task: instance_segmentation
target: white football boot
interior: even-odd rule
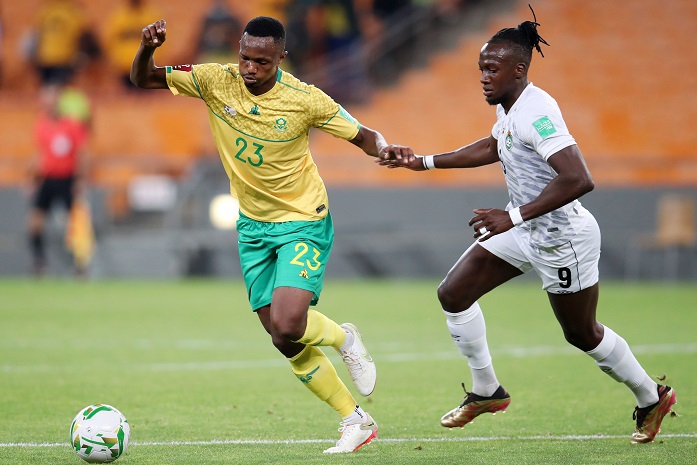
[[[325,450],[324,453],[330,454],[349,453],[354,452],[370,442],[377,437],[378,429],[378,425],[367,412],[364,421],[359,423],[347,424],[341,421],[339,430],[342,434],[336,445]]]
[[[359,393],[364,396],[368,396],[374,391],[376,383],[376,367],[372,358],[368,353],[362,341],[362,338],[355,325],[349,323],[345,323],[340,325],[343,329],[352,333],[354,337],[353,344],[346,350],[337,349],[337,351],[342,358],[347,367],[353,382]]]

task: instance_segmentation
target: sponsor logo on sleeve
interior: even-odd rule
[[[192,65],[190,64],[182,64],[184,65],[180,65],[172,66],[173,71],[174,70],[187,72],[191,72],[192,70]]]
[[[532,123],[534,128],[543,139],[544,139],[555,133],[557,131],[554,125],[550,119],[546,115]]]
[[[347,111],[341,106],[340,107],[340,115],[345,119],[353,124],[357,124],[357,120]]]

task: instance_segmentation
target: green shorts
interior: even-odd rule
[[[241,214],[237,222],[238,244],[241,267],[251,307],[253,311],[270,304],[274,289],[282,286],[298,288],[310,291],[314,294],[311,305],[315,305],[319,299],[323,284],[325,269],[334,241],[334,228],[329,212],[324,219],[316,221],[293,221],[277,223],[256,221]]]

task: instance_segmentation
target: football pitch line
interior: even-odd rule
[[[282,357],[270,359],[184,362],[127,364],[119,366],[119,370],[149,371],[147,372],[190,371],[243,370],[254,368],[260,368],[286,366],[287,362]],[[567,355],[583,355],[580,351],[570,346],[534,346],[532,347],[502,347],[490,349],[493,356],[507,356],[515,358],[524,358]],[[454,347],[453,350],[436,352],[394,352],[374,356],[378,363],[405,363],[422,361],[453,360],[463,358]],[[688,354],[697,353],[697,343],[684,343],[680,344],[666,344],[636,345],[632,346],[632,350],[635,355],[666,354]],[[79,370],[83,369],[83,365],[13,364],[0,365],[0,373],[31,373],[64,372],[73,369]]]
[[[628,439],[628,435],[602,435],[571,435],[507,436],[475,437],[440,438],[377,438],[374,443],[442,443],[465,442],[514,441],[524,442],[529,441],[583,441]],[[129,444],[136,447],[143,446],[152,447],[157,446],[202,446],[225,445],[291,445],[314,444],[334,444],[336,439],[306,439],[284,440],[232,440],[188,441],[133,441]],[[0,443],[0,448],[41,448],[68,447],[69,443],[41,443],[19,442],[17,443]],[[697,439],[697,433],[685,433],[681,434],[661,434],[659,438],[678,438]]]

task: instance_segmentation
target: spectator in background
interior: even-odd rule
[[[240,22],[236,16],[234,16],[228,7],[225,0],[214,0],[202,23],[197,42],[195,62],[213,62],[223,64],[236,61],[239,47],[239,38],[241,35],[242,27]]]
[[[394,81],[394,77],[414,58],[411,46],[413,41],[414,27],[403,29],[398,37],[390,36],[390,30],[394,30],[394,25],[404,23],[414,11],[411,0],[369,0],[365,3],[372,3],[370,10],[365,14],[370,18],[362,20],[368,23],[365,28],[369,30],[369,36],[373,43],[371,50],[378,50],[383,52],[378,56],[370,50],[367,54],[370,61],[368,67],[376,83],[383,85],[391,85]]]
[[[339,52],[356,43],[360,38],[360,33],[357,19],[353,4],[353,0],[324,0],[323,2],[327,12],[326,18],[327,24],[327,50],[330,55],[334,53]]]
[[[3,46],[3,18],[1,6],[0,7],[0,87],[2,87],[3,80],[2,77],[2,70],[4,69],[3,64],[3,58],[2,54]]]
[[[336,99],[357,101],[364,97],[365,81],[366,74],[364,57],[362,51],[361,36],[357,17],[352,0],[323,0],[326,11],[326,52],[328,64],[337,63],[343,58],[350,65],[336,72],[331,73],[331,80],[325,85],[326,91]]]
[[[284,69],[288,69],[302,77],[317,71],[323,71],[323,58],[325,53],[326,35],[326,22],[323,15],[324,11],[320,2],[312,0],[291,0],[286,7],[287,26],[287,44],[288,50],[292,51],[292,56],[284,60]],[[322,78],[313,80],[312,84],[323,87]]]
[[[87,135],[84,124],[71,118],[61,115],[59,111],[59,98],[61,89],[54,84],[41,89],[41,111],[35,129],[35,136],[38,153],[32,172],[33,188],[33,196],[31,209],[28,221],[28,233],[33,262],[34,273],[40,275],[45,272],[46,264],[44,233],[46,215],[57,202],[62,203],[67,212],[71,210],[75,196],[80,189],[80,185],[85,169],[85,157],[83,153]]]
[[[284,63],[286,69],[290,68],[304,79],[323,89],[334,98],[342,100],[353,101],[360,100],[364,93],[364,79],[366,74],[362,49],[360,28],[353,0],[296,0],[288,5],[288,47],[296,58],[288,66],[288,60]]]
[[[142,25],[151,22],[152,18],[161,17],[160,11],[148,4],[147,0],[128,0],[113,11],[106,22],[105,43],[108,57],[124,88],[131,90],[137,89],[130,81],[130,71],[133,58],[133,50],[138,48],[140,44]]]
[[[83,59],[81,51],[81,45],[85,28],[85,20],[79,3],[75,0],[47,0],[39,10],[37,23],[33,32],[32,43],[30,47],[30,58],[38,73],[42,85],[62,84],[70,80]]]
[[[411,0],[372,0],[372,5],[373,11],[382,21],[386,21],[405,11],[411,4]]]

